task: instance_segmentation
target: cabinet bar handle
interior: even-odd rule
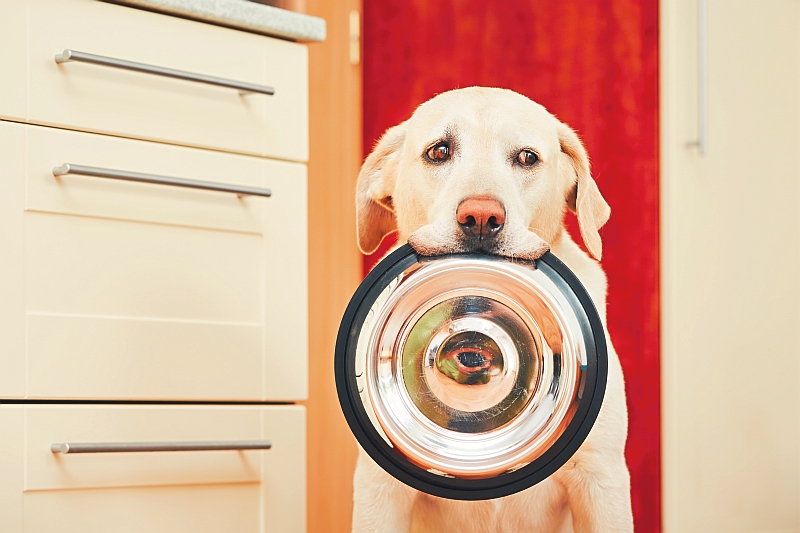
[[[222,451],[231,450],[235,451],[246,450],[269,450],[272,446],[270,441],[259,440],[257,441],[232,441],[224,442],[220,441],[202,442],[155,442],[133,443],[53,443],[50,450],[54,453],[68,454],[85,453],[110,453],[133,452],[161,452],[184,451]]]
[[[687,143],[689,147],[698,147],[699,155],[706,156],[708,149],[708,37],[707,0],[698,0],[698,41],[697,45],[698,57],[698,139]]]
[[[240,195],[250,195],[266,197],[270,197],[272,193],[270,189],[259,188],[179,178],[102,168],[65,163],[52,170],[54,176],[77,175],[121,180],[145,183],[167,185],[206,190],[234,193]]]
[[[706,155],[708,147],[708,39],[707,0],[699,0],[698,5],[698,52],[699,56],[698,65],[698,71],[699,81],[698,85],[699,99],[699,139],[698,146],[700,155]]]
[[[54,60],[59,64],[72,61],[82,62],[162,76],[240,90],[241,94],[252,93],[257,93],[269,95],[274,95],[276,89],[272,87],[221,78],[173,69],[113,58],[67,49],[56,55]]]

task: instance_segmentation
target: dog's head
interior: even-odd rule
[[[601,259],[602,245],[598,230],[608,219],[610,211],[590,174],[588,156],[576,133],[532,100],[509,90],[474,87],[444,93],[421,105],[407,121],[388,130],[365,161],[359,174],[356,193],[358,240],[361,250],[367,254],[375,251],[385,236],[397,230],[401,241],[407,241],[423,255],[479,251],[512,257],[536,258],[546,251],[563,230],[563,218],[566,207],[576,213],[584,243],[594,258]]]

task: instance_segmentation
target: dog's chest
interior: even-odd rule
[[[550,478],[533,487],[511,496],[494,500],[470,502],[441,499],[421,494],[415,507],[412,533],[567,533],[571,531],[569,514],[563,489]]]

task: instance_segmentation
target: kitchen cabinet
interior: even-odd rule
[[[308,396],[308,253],[307,249],[308,53],[304,44],[93,0],[30,0],[0,4],[0,43],[7,52],[0,60],[0,181],[0,424],[0,531],[11,533],[47,531],[201,531],[304,532],[306,527],[305,407],[293,404]],[[137,445],[136,450],[64,454],[52,444]],[[192,74],[181,79],[104,64],[110,58]],[[101,61],[55,61],[65,48],[101,57]],[[239,83],[275,88],[273,95],[237,89]],[[213,83],[198,83],[195,74],[214,78]]]

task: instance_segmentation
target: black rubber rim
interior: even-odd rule
[[[334,369],[338,398],[347,423],[360,445],[375,462],[395,478],[416,489],[439,497],[458,500],[484,500],[506,496],[528,488],[550,476],[569,460],[584,441],[597,418],[605,394],[608,366],[605,332],[595,306],[586,290],[574,274],[556,256],[548,252],[531,264],[531,268],[538,268],[555,283],[570,303],[578,319],[584,337],[587,354],[587,376],[582,398],[572,420],[558,440],[541,456],[528,465],[511,473],[484,479],[463,479],[444,477],[429,472],[413,464],[392,449],[373,427],[361,403],[355,378],[355,354],[358,335],[368,311],[378,296],[391,280],[407,268],[422,259],[410,245],[404,245],[378,263],[359,286],[348,304],[339,329],[335,348]]]

